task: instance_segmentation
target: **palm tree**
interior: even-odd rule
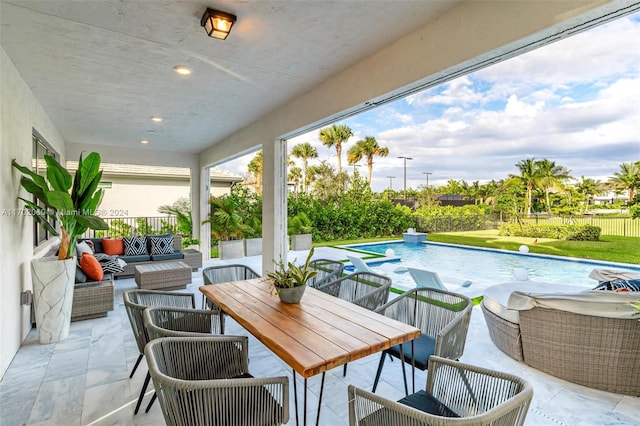
[[[614,188],[628,191],[629,202],[633,201],[636,189],[640,188],[640,161],[633,163],[622,163],[620,166],[620,171],[613,174],[615,175],[608,180]]]
[[[328,148],[335,147],[337,155],[337,166],[338,176],[342,172],[341,167],[341,160],[342,144],[347,142],[349,138],[353,136],[353,132],[347,125],[343,124],[337,125],[335,124],[330,127],[321,130],[319,136],[323,144]]]
[[[514,175],[510,175],[510,177],[519,180],[526,188],[526,195],[524,207],[524,211],[527,216],[531,215],[532,195],[534,187],[537,186],[539,176],[535,158],[528,159],[522,160],[515,165],[520,170],[520,176]]]
[[[354,164],[360,161],[363,157],[367,157],[367,164],[368,170],[367,183],[371,183],[373,163],[373,156],[386,157],[389,153],[388,148],[379,146],[375,138],[368,136],[363,140],[358,141],[348,152],[347,157],[349,164]]]
[[[248,171],[253,175],[256,189],[256,193],[262,194],[262,186],[263,164],[263,150],[259,150],[253,158],[248,165]]]
[[[298,198],[300,181],[302,177],[302,170],[298,167],[291,167],[289,170],[288,176],[288,180],[294,182],[294,194],[296,199]]]
[[[587,200],[585,211],[588,205],[593,204],[594,196],[604,193],[605,189],[604,184],[600,180],[596,180],[591,178],[586,178],[583,176],[581,176],[581,180],[575,185],[577,191],[585,196]]]
[[[550,195],[551,189],[564,189],[563,184],[570,179],[570,171],[564,167],[558,165],[553,161],[546,159],[535,162],[538,178],[538,184],[545,194],[545,203],[547,207],[547,212],[551,213]]]
[[[305,142],[296,145],[292,148],[291,155],[302,160],[303,185],[303,189],[306,193],[308,191],[308,187],[309,181],[307,173],[308,169],[308,159],[318,158],[318,153],[316,148],[312,146],[309,142]]]

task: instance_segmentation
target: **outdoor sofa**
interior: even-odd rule
[[[640,292],[619,292],[584,289],[580,287],[524,281],[515,281],[486,288],[482,308],[491,338],[495,345],[511,357],[539,370],[565,380],[601,390],[640,397],[640,313],[627,303],[640,300]]]
[[[149,245],[145,244],[146,253],[133,256],[118,255],[126,264],[123,271],[112,273],[105,272],[103,279],[99,281],[76,281],[72,306],[72,313],[71,320],[74,321],[107,316],[108,312],[114,310],[114,278],[127,278],[135,276],[135,266],[146,264],[182,261],[195,271],[202,266],[202,253],[194,249],[182,250],[182,236],[173,234],[173,253],[158,255],[149,254]],[[104,254],[103,238],[89,238],[81,240],[89,240],[93,242],[93,250],[96,255]]]

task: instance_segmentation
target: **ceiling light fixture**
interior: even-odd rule
[[[143,144],[147,144],[150,142],[147,140],[141,140],[140,143]]]
[[[186,75],[190,75],[192,72],[190,68],[186,66],[182,65],[178,65],[173,67],[174,72],[175,72],[178,74],[186,76]]]
[[[161,122],[164,120],[160,117],[156,116],[154,116],[150,117],[151,120],[155,122]]]
[[[205,28],[205,30],[210,37],[225,40],[227,37],[232,27],[236,20],[236,16],[231,14],[207,8],[201,20],[201,26]]]

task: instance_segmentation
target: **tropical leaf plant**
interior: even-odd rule
[[[78,165],[74,178],[53,156],[45,155],[45,160],[47,167],[45,176],[40,176],[28,168],[21,165],[13,158],[12,165],[23,174],[20,181],[23,188],[35,197],[37,203],[25,198],[18,197],[33,214],[34,219],[53,235],[60,236],[61,241],[58,258],[62,260],[74,257],[77,239],[89,229],[100,230],[108,230],[108,225],[100,218],[94,214],[102,199],[103,190],[98,188],[102,175],[100,169],[101,159],[99,153],[93,152],[84,159],[81,153]],[[59,221],[59,230],[55,227]]]

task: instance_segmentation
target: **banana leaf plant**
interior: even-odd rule
[[[94,214],[102,199],[103,190],[97,188],[102,176],[100,169],[101,159],[98,153],[92,152],[84,160],[81,154],[74,178],[53,156],[45,155],[45,160],[47,167],[45,176],[38,175],[29,168],[19,165],[14,158],[11,164],[23,174],[20,181],[23,188],[38,200],[39,204],[21,197],[18,197],[33,214],[34,219],[52,234],[60,237],[61,241],[58,257],[60,260],[72,258],[75,253],[75,248],[78,237],[85,233],[87,229],[102,230],[108,230],[108,225],[99,217]],[[56,220],[60,225],[60,232],[55,228]]]

